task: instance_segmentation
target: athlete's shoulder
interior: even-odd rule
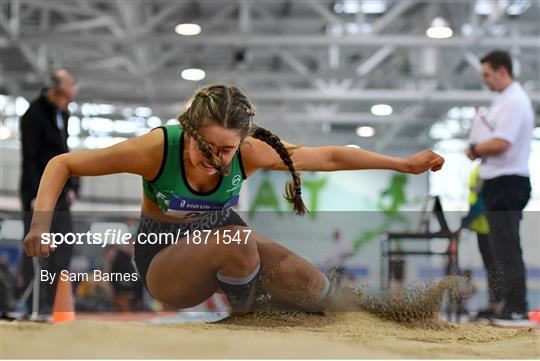
[[[240,146],[244,168],[247,176],[248,176],[260,168],[270,168],[279,163],[281,160],[277,152],[267,143],[258,139],[248,136]]]
[[[258,158],[265,155],[263,154],[267,151],[271,151],[273,149],[266,143],[258,139],[249,136],[244,139],[245,140],[241,143],[239,148],[243,158]]]
[[[178,123],[170,123],[172,124],[168,124],[157,127],[158,128],[163,128],[175,130],[180,130],[181,132],[182,128],[181,125]]]
[[[157,127],[152,129],[146,133],[137,137],[138,143],[142,146],[148,151],[158,150],[162,149],[164,144],[166,141],[167,134],[167,130],[163,127]]]

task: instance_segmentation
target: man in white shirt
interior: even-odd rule
[[[495,318],[512,321],[528,320],[526,296],[525,271],[520,243],[519,224],[522,217],[522,211],[530,198],[531,188],[529,177],[528,161],[531,149],[532,135],[534,124],[534,114],[531,101],[519,83],[513,79],[511,58],[507,52],[495,51],[481,59],[483,80],[490,89],[499,93],[492,102],[490,109],[486,117],[481,118],[482,130],[476,132],[466,153],[471,160],[481,157],[480,176],[484,181],[481,193],[484,200],[490,228],[489,243],[495,265],[495,281],[502,301],[501,308]]]

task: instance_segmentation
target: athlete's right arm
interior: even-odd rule
[[[140,175],[147,179],[151,179],[158,173],[163,153],[163,131],[152,131],[142,136],[133,138],[109,147],[101,149],[76,151],[59,155],[49,161],[42,176],[37,194],[30,231],[23,242],[24,250],[28,256],[47,257],[54,248],[41,242],[41,234],[49,232],[53,211],[59,196],[66,182],[70,176],[95,176],[119,173],[130,173]]]

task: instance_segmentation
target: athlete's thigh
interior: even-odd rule
[[[240,248],[245,247],[249,241],[250,246],[256,244],[253,236],[245,237],[250,234],[247,227],[235,226],[213,228],[209,233],[203,232],[199,240],[201,244],[195,244],[194,233],[190,237],[190,242],[186,237],[179,239],[177,243],[164,249],[154,257],[149,267],[146,279],[150,294],[157,299],[169,305],[182,308],[197,305],[211,296],[218,288],[216,274],[225,264],[231,254],[242,254]],[[231,231],[227,235],[239,234],[241,243],[234,242],[222,235],[225,230]]]
[[[317,287],[322,280],[320,271],[308,261],[290,250],[254,231],[251,235],[255,237],[260,260],[265,272],[265,279],[262,286],[268,291],[275,294],[280,294],[284,292],[290,292],[290,288],[303,292],[313,287]]]
[[[212,259],[216,250],[215,244],[188,244],[186,238],[182,238],[175,244],[164,249],[154,257],[149,267],[146,279],[149,291],[152,296],[160,301],[172,306],[182,308],[194,306],[202,302],[213,294],[218,286],[216,280],[217,267]]]
[[[255,231],[252,231],[250,236],[255,238],[260,259],[263,266],[270,267],[274,267],[285,262],[292,262],[299,265],[315,267],[311,265],[312,264],[292,251],[272,240]]]

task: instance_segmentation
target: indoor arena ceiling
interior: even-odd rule
[[[129,0],[103,1],[1,0],[0,34],[2,93],[33,98],[51,68],[65,67],[73,71],[80,84],[78,102],[100,102],[122,106],[145,105],[163,119],[175,118],[182,109],[184,101],[199,84],[222,82],[240,85],[258,106],[257,122],[276,130],[287,129],[303,141],[312,136],[315,141],[327,142],[362,125],[372,125],[378,133],[367,142],[381,151],[389,145],[430,144],[428,132],[432,124],[444,118],[451,107],[487,105],[492,95],[481,86],[479,58],[488,51],[501,48],[511,52],[517,63],[518,78],[529,92],[537,108],[540,101],[540,7],[538,1],[260,1],[137,1]],[[425,34],[435,17],[445,22],[454,32],[449,39],[432,39]],[[196,23],[203,28],[199,35],[185,36],[175,33],[175,26],[181,23]],[[206,71],[206,79],[197,82],[182,79],[180,73],[187,68],[198,68]],[[372,114],[372,106],[378,103],[390,104],[394,113],[385,116]]]

